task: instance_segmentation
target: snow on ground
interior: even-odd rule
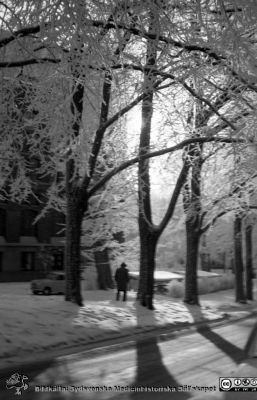
[[[10,363],[25,361],[30,358],[32,353],[37,359],[42,353],[46,354],[62,348],[104,340],[108,338],[116,338],[122,335],[130,335],[141,332],[146,332],[154,328],[161,328],[165,326],[175,327],[198,321],[219,319],[224,316],[224,311],[228,312],[229,306],[232,306],[234,299],[233,291],[223,291],[224,300],[222,302],[221,292],[202,296],[201,307],[193,306],[186,306],[182,301],[159,295],[155,295],[155,311],[150,311],[136,304],[136,292],[129,291],[127,302],[115,301],[115,290],[103,291],[83,291],[84,307],[80,308],[73,303],[65,302],[63,296],[54,296],[33,295],[30,291],[30,283],[0,283],[0,318],[1,322],[0,341],[0,366],[6,366]],[[240,310],[235,305],[237,314]]]
[[[169,281],[174,279],[177,280],[181,280],[182,277],[181,276],[179,273],[175,273],[167,271],[154,271],[154,277],[155,281]],[[130,271],[129,274],[130,277],[139,279],[139,271]]]

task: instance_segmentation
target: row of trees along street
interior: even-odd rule
[[[251,292],[251,223],[250,213],[254,213],[254,203],[250,200],[254,197],[256,172],[257,68],[256,62],[257,20],[257,6],[254,0],[230,1],[223,0],[163,1],[111,0],[97,1],[47,0],[43,2],[9,0],[0,2],[1,29],[0,34],[1,106],[1,198],[23,203],[34,198],[43,205],[40,218],[52,208],[60,210],[66,214],[66,300],[82,305],[80,280],[81,240],[88,237],[87,248],[89,252],[95,241],[104,249],[108,241],[123,230],[131,216],[130,201],[137,191],[140,268],[138,299],[143,306],[153,309],[155,259],[158,240],[174,216],[175,207],[182,198],[185,217],[187,256],[186,261],[185,302],[198,305],[197,278],[197,264],[200,237],[225,213],[233,213],[235,221],[236,301],[244,301],[245,297],[242,278],[241,233],[241,221],[247,218],[247,277],[248,299]],[[151,170],[157,159],[160,165],[165,166],[170,177],[170,200],[158,224],[154,222],[151,198]],[[127,128],[126,122],[132,110],[141,109],[141,127],[136,138]],[[35,179],[45,179],[50,183],[43,197],[37,197]],[[154,128],[155,114],[162,115],[158,130]],[[37,178],[31,174],[37,161]],[[125,248],[126,242],[118,246]]]

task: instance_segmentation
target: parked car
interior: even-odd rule
[[[32,280],[31,283],[31,289],[34,295],[35,294],[42,293],[46,295],[55,294],[60,294],[65,292],[65,276],[64,272],[58,271],[51,271],[45,278],[41,279]]]

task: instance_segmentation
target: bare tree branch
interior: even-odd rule
[[[228,58],[223,55],[219,55],[208,46],[204,46],[194,45],[186,43],[161,35],[154,33],[150,33],[144,30],[145,29],[140,29],[132,25],[129,26],[123,23],[111,21],[113,20],[108,19],[108,21],[97,20],[93,20],[85,19],[84,23],[86,26],[90,26],[105,29],[103,30],[117,29],[121,29],[129,32],[137,36],[145,38],[154,40],[158,38],[159,41],[185,50],[189,52],[196,51],[208,55],[212,59],[220,63],[230,71],[232,75],[249,88],[257,93],[257,87],[252,83],[248,81],[231,67],[224,62]],[[41,24],[36,26],[28,27],[15,31],[9,36],[0,40],[0,48],[5,46],[17,38],[28,36],[28,35],[40,32],[42,28]],[[50,25],[47,23],[44,24],[44,29]]]
[[[10,36],[3,38],[0,41],[0,48],[1,48],[7,45],[16,39],[28,36],[32,34],[38,33],[41,31],[42,27],[46,28],[50,25],[48,23],[44,23],[46,24],[34,26],[22,28],[22,29],[14,31]]]
[[[211,226],[215,224],[218,219],[230,212],[235,210],[235,208],[229,208],[231,209],[224,210],[217,214],[212,220],[199,230],[199,234],[201,235],[207,231]],[[257,209],[257,206],[250,206],[252,205],[246,207],[248,208],[245,209]]]
[[[124,115],[144,99],[149,94],[145,93],[143,93],[140,95],[129,104],[120,110],[116,113],[100,126],[96,132],[96,135],[103,135],[107,128],[117,121],[120,117]],[[82,183],[82,188],[84,188],[88,187],[88,185],[91,179],[91,176],[85,176],[85,177]],[[158,87],[165,79],[159,79],[154,85],[154,89],[157,89]],[[91,174],[93,170],[91,166],[91,168]],[[92,164],[92,159],[91,162]]]
[[[169,222],[174,212],[177,202],[177,200],[180,194],[182,188],[187,178],[190,167],[190,163],[186,160],[183,165],[178,178],[170,200],[169,205],[165,214],[159,226],[155,227],[155,229],[158,233],[160,236],[164,230]]]
[[[245,140],[241,139],[236,139],[225,137],[195,137],[193,138],[185,139],[177,145],[160,150],[156,151],[146,154],[140,156],[141,159],[147,159],[163,155],[169,153],[176,152],[174,151],[180,150],[189,145],[193,143],[203,143],[214,142],[231,144],[234,143],[245,143]],[[137,156],[123,163],[109,172],[104,176],[95,184],[90,188],[88,192],[88,196],[90,197],[98,190],[106,184],[112,177],[116,175],[122,171],[135,164],[139,161],[139,157]]]
[[[55,64],[60,63],[61,60],[56,58],[56,59],[45,57],[41,57],[43,58],[34,58],[25,60],[13,61],[0,62],[0,68],[4,69],[5,68],[12,68],[21,67],[29,65],[38,64],[49,63],[53,63]]]
[[[241,182],[232,190],[226,195],[221,197],[221,198],[216,199],[212,204],[212,208],[213,207],[217,205],[222,201],[228,198],[233,196],[233,195],[238,193],[241,189],[243,187],[249,182],[255,178],[257,177],[257,173],[255,173],[243,181]],[[202,213],[201,220],[201,226],[203,223],[203,221],[206,216],[208,212],[209,211],[205,211]],[[201,228],[200,230],[202,233],[206,231],[208,228]],[[205,230],[202,232],[202,229]]]

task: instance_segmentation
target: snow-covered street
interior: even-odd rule
[[[0,314],[1,324],[0,347],[0,363],[2,368],[17,363],[45,357],[53,352],[63,348],[96,342],[111,338],[116,338],[167,326],[174,328],[184,326],[198,321],[207,320],[211,321],[218,320],[229,314],[240,316],[244,316],[250,311],[257,307],[256,301],[246,305],[235,305],[234,300],[234,292],[230,290],[201,296],[201,307],[193,306],[186,306],[182,301],[159,295],[155,295],[155,311],[150,311],[136,304],[136,292],[129,291],[127,302],[116,302],[115,297],[115,291],[83,291],[84,307],[79,308],[74,304],[64,301],[63,296],[53,296],[33,295],[30,290],[30,283],[0,283]]]

